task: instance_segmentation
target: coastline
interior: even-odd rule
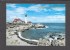
[[[19,38],[18,37],[14,32],[15,31],[11,31],[9,32],[10,29],[7,29],[6,32],[6,46],[35,46],[35,45],[27,43],[28,42],[23,41]]]
[[[16,34],[14,31],[11,31],[9,32],[10,28],[6,30],[6,44],[7,46],[51,46],[51,44],[53,44],[53,46],[65,46],[65,38],[62,40],[59,39],[60,40],[52,39],[52,38],[47,38],[48,40],[45,40],[45,39],[34,40],[34,39],[27,39],[21,36],[21,32],[17,32]],[[55,44],[53,44],[55,42]],[[46,43],[45,45],[44,43]],[[56,43],[56,42],[58,42]],[[49,41],[48,41],[49,40]],[[52,40],[53,40],[53,41]],[[54,42],[53,41],[54,41]],[[53,43],[52,42],[53,42]],[[62,43],[62,44],[61,44]]]
[[[24,41],[31,44],[38,45],[36,44],[40,41],[32,39],[27,39],[21,36],[21,32],[17,32],[17,34],[18,38],[19,38]]]
[[[34,29],[34,27],[32,27],[32,25],[29,25],[29,24],[28,25],[11,25],[6,28],[6,44],[7,46],[65,46],[65,37],[63,37],[62,35],[58,35],[59,37],[54,36],[53,33],[51,33],[52,35],[51,35],[48,33],[49,34],[48,37],[45,38],[42,38],[43,37],[39,38],[40,39],[34,40],[34,39],[29,39],[29,38],[27,39],[27,38],[25,38],[24,36],[22,38],[21,33],[30,29]],[[46,29],[41,27],[41,26],[40,29]],[[38,27],[36,27],[36,30]],[[46,28],[48,28],[47,26]],[[65,34],[65,33],[64,33]],[[65,35],[64,36],[65,36]]]

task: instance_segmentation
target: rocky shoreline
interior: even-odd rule
[[[27,39],[21,36],[21,32],[24,32],[26,29],[26,31],[33,28],[33,29],[35,28],[31,26],[33,25],[11,25],[7,27],[6,30],[6,45],[9,46],[65,46],[65,37],[63,37],[63,35],[58,35],[58,37],[51,35],[50,35],[46,38],[42,39],[41,37],[39,40],[30,39]],[[66,35],[64,35],[64,36],[65,36]]]
[[[16,35],[15,31],[10,31],[11,29],[10,28],[6,30],[6,46],[36,46],[32,44],[30,44],[20,39],[18,35]]]
[[[28,42],[27,43],[39,46],[65,46],[65,38],[63,37],[54,38],[54,39],[51,37],[50,37],[46,39],[44,39],[40,38],[39,40],[27,39],[22,37],[21,34],[22,33],[18,33],[18,37],[24,41]],[[60,34],[59,36],[61,36]]]
[[[40,38],[39,40],[27,39],[21,36],[21,32],[16,31],[18,32],[12,31],[9,30],[11,29],[7,29],[6,32],[6,45],[9,46],[65,46],[65,37],[60,37],[63,35],[59,35],[59,37],[57,38],[51,38],[54,36],[50,35],[48,38],[44,39]]]

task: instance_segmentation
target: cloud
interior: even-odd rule
[[[51,16],[39,17],[35,17],[33,16],[28,18],[28,20],[32,21],[33,22],[40,22],[53,23],[65,23],[65,16],[59,16],[61,15],[58,16],[54,15],[56,16]]]
[[[42,17],[44,16],[41,17],[35,16],[36,17],[32,16],[27,17],[28,21],[37,22],[41,22],[54,23],[65,23],[65,16],[59,15],[54,15],[52,16],[46,16]],[[7,10],[6,13],[7,13],[6,16],[7,20],[6,18],[7,21],[11,21],[16,18],[19,18],[23,20],[25,19],[24,16],[25,15],[20,15],[24,13],[22,13],[24,10],[21,12],[16,13],[16,11]]]
[[[17,7],[16,4],[8,4],[5,6],[13,8],[13,10],[9,10],[7,7],[6,12],[6,17],[12,19],[10,17],[10,15],[13,19],[15,15],[16,16],[18,17],[19,15],[19,17],[25,14],[26,14],[27,11],[32,11],[39,12],[43,10],[45,11],[46,9],[45,8],[43,9],[39,7],[43,7],[39,4],[32,6],[27,7],[29,8],[23,7],[19,7],[21,6]]]
[[[7,5],[6,14],[6,21],[10,21],[9,22],[13,21],[13,19],[17,18],[21,18],[22,20],[22,15],[24,17],[25,12],[26,14],[26,8],[22,7],[17,7],[16,4],[7,4],[6,7]],[[14,8],[11,10],[7,7]]]
[[[11,10],[7,9],[6,12],[6,16],[20,16],[25,14],[26,13],[26,9],[24,7],[21,7],[17,8],[13,10]]]
[[[52,10],[58,11],[62,11],[65,10],[65,7],[53,7]]]
[[[10,7],[14,9],[14,12],[21,13],[22,14],[23,12],[23,14],[27,12],[28,11],[40,12],[41,11],[47,11],[46,7],[48,6],[43,6],[40,4],[29,6],[28,8],[19,6],[18,8],[16,5],[17,4],[7,4],[7,7]]]
[[[51,11],[51,9],[57,11],[64,11],[65,9],[65,7],[57,7],[49,8],[49,10],[46,8],[49,6],[45,5],[44,6],[40,4],[38,4],[30,6],[26,7],[28,8],[19,6],[17,8],[16,4],[7,4],[7,8],[8,6],[9,7],[13,8],[13,10],[9,10],[8,8],[6,10],[6,16],[7,20],[6,18],[7,21],[12,21],[15,17],[16,19],[16,17],[21,19],[24,20],[24,14],[25,14],[29,11],[40,12],[49,11]],[[30,17],[28,17],[28,20],[34,22],[44,22],[51,23],[49,22],[55,23],[53,22],[57,23],[61,23],[59,22],[64,23],[65,21],[65,16],[61,15],[63,13],[58,12],[60,13],[56,13],[55,15],[49,15],[51,16],[47,15],[46,17],[46,15],[39,17],[39,14],[38,16],[36,15],[35,17],[30,15]],[[29,13],[30,13],[31,12],[29,12]],[[56,16],[56,14],[57,14],[57,15]]]
[[[13,10],[7,10],[6,13],[6,21],[10,21],[10,23],[13,19],[17,18],[23,19],[25,18],[21,18],[25,16],[21,14],[23,14],[23,12],[16,12],[15,10],[11,11]]]
[[[21,16],[7,16],[6,18],[6,22],[12,22],[13,20],[18,18],[24,21],[25,19],[25,17]]]
[[[39,12],[43,10],[43,11],[47,11],[45,7],[39,4],[36,5],[28,7],[29,8],[26,10],[31,11]]]
[[[44,16],[40,17],[34,16],[36,17],[32,16],[27,17],[27,20],[33,22],[41,22],[54,23],[65,23],[65,16],[59,15],[56,15],[52,16],[46,16],[42,17]],[[8,12],[9,16],[8,14],[6,18],[7,18],[7,21],[11,21],[16,18],[19,18],[23,20],[26,18],[22,15],[17,14],[15,15],[16,14],[12,11],[8,11],[9,13]],[[13,14],[12,15],[12,13],[13,13]],[[16,17],[16,15],[17,15],[17,16]]]
[[[6,7],[16,8],[16,4],[8,4],[7,2]]]
[[[20,8],[16,8],[15,12],[19,14],[25,14],[26,12],[26,8],[22,7],[18,7]]]

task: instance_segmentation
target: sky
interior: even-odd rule
[[[15,18],[19,18],[23,20],[23,22],[25,18],[25,14],[27,14],[27,21],[30,21],[34,23],[65,23],[65,19],[66,15],[65,13],[66,7],[65,9],[65,4],[17,4],[11,3],[7,3],[6,6],[6,22],[12,22]]]

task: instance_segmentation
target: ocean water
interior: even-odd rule
[[[65,23],[42,23],[43,25],[48,26],[48,28],[38,29],[33,29],[27,30],[21,33],[22,36],[29,39],[34,39],[38,40],[40,38],[44,38],[44,37],[49,35],[50,34],[56,35],[61,34],[65,34]]]

